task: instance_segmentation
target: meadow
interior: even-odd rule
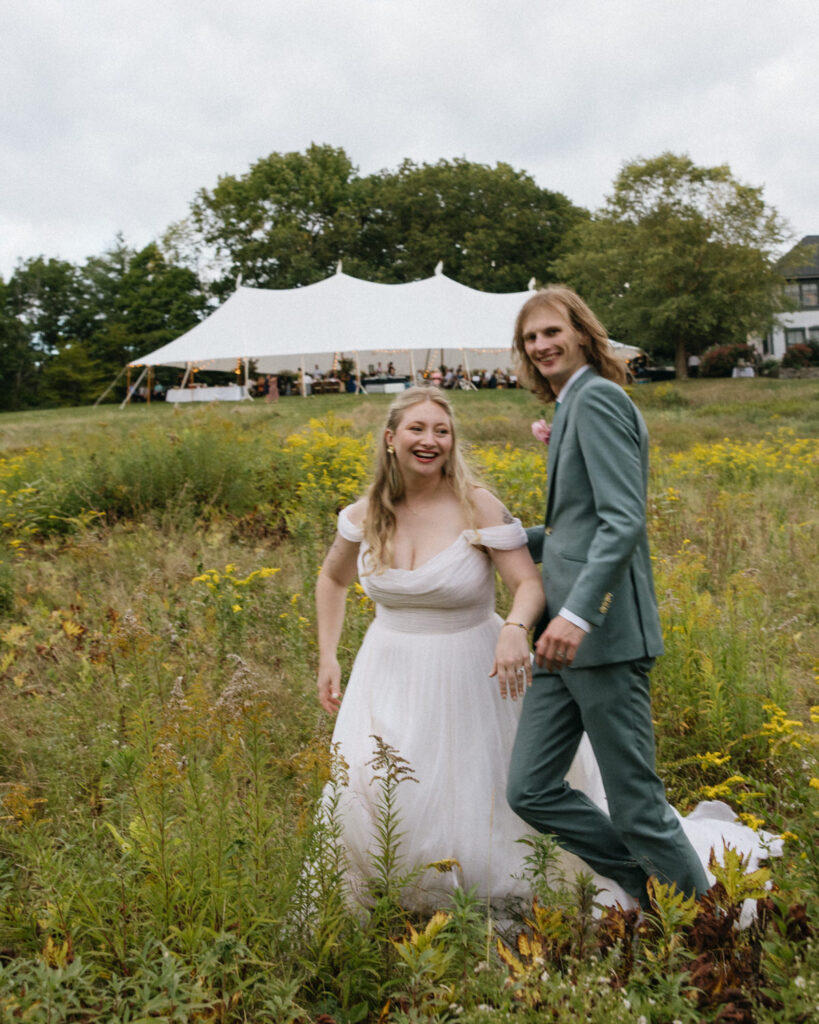
[[[331,721],[315,700],[314,581],[340,508],[362,493],[387,396],[287,398],[274,405],[105,407],[3,414],[0,432],[0,1022],[317,1022],[502,1021],[687,1022],[803,1022],[819,1015],[819,587],[815,565],[819,534],[819,381],[757,379],[671,382],[632,387],[653,441],[649,520],[666,649],[653,674],[658,764],[673,803],[684,811],[703,799],[726,799],[749,825],[784,836],[784,853],[755,874],[722,850],[715,889],[699,905],[657,886],[652,915],[597,911],[589,880],[557,878],[548,841],[533,847],[528,860],[533,902],[517,909],[517,924],[501,926],[473,894],[462,892],[430,920],[416,920],[401,908],[402,880],[413,865],[394,865],[389,799],[400,779],[385,757],[381,782],[385,821],[374,841],[372,905],[350,907],[332,817],[318,827],[314,808],[332,769]],[[453,394],[460,432],[474,468],[526,524],[543,518],[546,452],[529,428],[545,411],[522,390]],[[374,610],[359,586],[350,588],[340,655],[346,673]],[[755,923],[739,930],[737,918],[744,900],[756,902]]]

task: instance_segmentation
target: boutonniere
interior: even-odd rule
[[[552,429],[551,425],[547,423],[543,418],[531,424],[531,431],[536,440],[548,445]]]

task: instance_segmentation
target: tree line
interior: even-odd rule
[[[177,337],[224,301],[240,276],[243,284],[269,288],[303,287],[329,276],[341,259],[346,273],[372,281],[399,283],[429,276],[441,259],[447,275],[470,287],[497,292],[524,290],[532,277],[540,284],[561,280],[577,288],[598,313],[613,337],[642,347],[658,358],[673,359],[684,375],[686,355],[719,343],[744,342],[751,331],[766,332],[783,302],[776,252],[787,237],[787,226],[764,199],[762,189],[737,182],[728,167],[698,168],[688,157],[669,153],[624,165],[603,208],[592,213],[572,203],[564,194],[540,187],[529,174],[501,162],[492,167],[460,159],[420,165],[406,159],[395,169],[362,176],[342,148],[312,144],[305,152],[273,153],[255,162],[243,175],[223,175],[212,189],[201,189],[191,202],[189,215],[138,252],[119,236],[107,251],[79,265],[42,255],[20,261],[7,282],[0,278],[0,410],[92,402],[129,362]],[[123,394],[124,377],[110,393]]]

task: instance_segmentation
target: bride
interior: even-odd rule
[[[409,764],[414,777],[397,787],[404,870],[451,858],[458,862],[463,884],[488,897],[509,895],[524,852],[516,840],[529,830],[508,807],[504,798],[508,762],[518,718],[517,702],[532,679],[528,633],[545,606],[540,574],[529,557],[524,529],[489,491],[475,485],[460,453],[449,402],[438,388],[413,386],[393,401],[378,449],[375,477],[366,497],[339,513],[338,533],[322,566],[316,593],[319,648],[318,694],[323,708],[338,715],[332,740],[349,767],[349,783],[341,795],[340,810],[349,881],[354,892],[361,895],[369,873],[379,790],[371,783],[374,736],[388,744]],[[359,651],[342,701],[337,649],[342,629],[346,591],[357,573],[365,591],[376,604],[376,616]],[[406,897],[415,907],[432,906],[454,882],[453,875],[426,871]],[[513,596],[505,623],[495,612],[495,568]]]
[[[346,784],[339,789],[336,811],[346,861],[347,879],[353,896],[366,901],[379,815],[379,788],[373,781],[375,747],[388,744],[412,772],[395,790],[400,834],[400,872],[421,869],[403,896],[405,905],[419,911],[436,909],[457,884],[491,901],[529,895],[522,873],[528,848],[517,839],[534,834],[505,802],[506,782],[522,697],[532,678],[529,632],[545,607],[541,576],[528,554],[526,533],[495,496],[474,482],[459,450],[450,403],[437,387],[411,387],[392,402],[378,447],[375,477],[365,497],[339,513],[338,532],[321,568],[316,590],[319,650],[318,695],[324,709],[337,715],[332,744],[347,765]],[[347,589],[356,575],[376,608],[342,698],[338,646],[342,630]],[[748,850],[759,843],[751,831],[708,813],[683,820],[686,832],[705,865],[713,844],[720,852],[723,837]],[[589,743],[584,737],[566,781],[605,809],[605,794]],[[613,881],[596,876],[601,902],[634,905],[625,892]],[[495,613],[495,569],[513,598],[505,621]],[[581,860],[563,852],[562,865],[566,870],[588,869]],[[440,873],[429,865],[443,861],[457,861],[457,870]],[[730,809],[720,804],[716,816],[724,818]]]

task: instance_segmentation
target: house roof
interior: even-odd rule
[[[800,242],[783,257],[778,262],[778,266],[784,275],[790,280],[809,278],[819,278],[819,235],[810,235],[802,238]],[[802,247],[812,247],[813,254],[811,262],[795,267],[788,264],[792,253]]]

